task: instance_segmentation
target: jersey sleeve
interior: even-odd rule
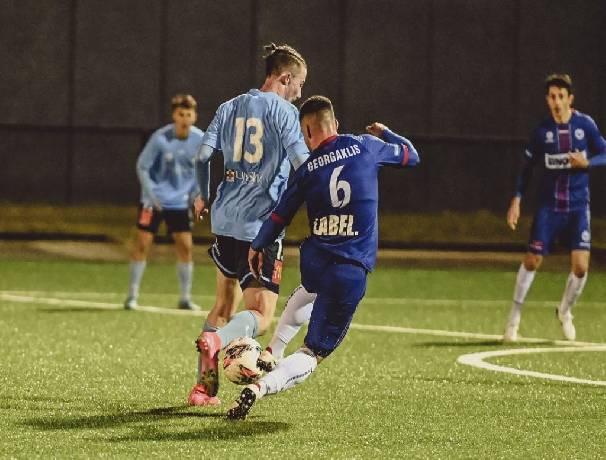
[[[156,131],[150,138],[143,149],[138,158],[136,170],[137,174],[142,190],[142,201],[144,207],[159,206],[161,203],[153,191],[154,182],[151,177],[150,171],[158,156],[161,153],[159,143],[159,135]]]
[[[532,177],[536,163],[541,151],[541,142],[538,128],[532,134],[525,148],[523,162],[521,170],[517,178],[514,193],[514,197],[521,197],[524,193]]]
[[[303,183],[303,174],[296,174],[293,181],[287,188],[274,211],[270,216],[263,224],[256,237],[251,244],[251,247],[256,250],[264,249],[273,243],[283,231],[285,227],[289,225],[297,211],[304,201],[305,197]]]
[[[210,160],[217,150],[214,149],[208,145],[202,143],[196,157],[195,166],[196,181],[198,192],[204,201],[208,202],[210,193]]]
[[[202,140],[203,144],[217,150],[222,150],[221,143],[221,139],[220,134],[223,123],[225,103],[218,108],[205,133]]]
[[[406,138],[386,129],[383,133],[383,140],[371,135],[365,135],[361,136],[364,146],[375,153],[378,165],[389,165],[399,167],[415,166],[420,163],[420,158],[413,144]]]
[[[287,156],[293,167],[296,170],[305,162],[309,155],[309,151],[305,143],[298,118],[298,111],[293,106],[291,110],[283,110],[279,111],[279,118],[276,122],[280,133],[282,143],[286,151]]]
[[[589,159],[589,167],[606,166],[606,141],[599,131],[597,126],[593,119],[587,116],[587,125],[586,130],[591,157]]]

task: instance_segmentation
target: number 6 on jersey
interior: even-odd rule
[[[330,179],[329,186],[331,202],[332,206],[336,208],[342,208],[348,205],[351,199],[351,186],[347,181],[343,180],[338,180],[338,178],[344,166],[345,165],[340,166],[335,168],[332,173]],[[343,197],[341,200],[339,197],[339,191],[343,191]]]

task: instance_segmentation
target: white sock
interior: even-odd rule
[[[570,273],[567,280],[565,289],[561,303],[559,307],[559,314],[562,316],[569,316],[574,305],[581,294],[586,283],[588,274],[587,273],[581,278],[576,277],[573,273]]]
[[[139,288],[146,265],[146,261],[131,261],[129,269],[129,276],[128,297],[131,298],[137,299],[139,294]]]
[[[258,383],[260,390],[262,396],[266,394],[274,394],[288,389],[304,381],[316,369],[317,365],[316,357],[301,350],[300,350],[279,361],[278,365],[274,370],[262,377]]]
[[[191,298],[191,293],[193,274],[193,262],[184,263],[178,262],[177,265],[177,276],[179,280],[180,290],[180,301],[189,301]]]
[[[516,327],[519,325],[521,317],[521,310],[527,294],[535,277],[536,271],[528,271],[522,262],[517,274],[511,311],[509,317],[508,324]]]
[[[285,307],[272,338],[268,346],[273,354],[277,359],[281,359],[287,346],[296,335],[304,324],[309,321],[315,299],[317,294],[307,292],[305,288],[300,284],[292,293],[288,299]]]

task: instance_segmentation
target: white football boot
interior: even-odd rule
[[[508,323],[505,330],[502,340],[504,341],[502,342],[516,342],[518,338],[518,332],[519,326],[518,324]]]
[[[562,327],[563,334],[566,340],[572,341],[576,341],[576,330],[572,320],[573,320],[573,316],[570,312],[563,314],[560,313],[558,309],[556,309],[556,313]]]

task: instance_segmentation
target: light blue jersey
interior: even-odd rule
[[[193,199],[199,192],[195,175],[195,159],[201,145],[204,132],[192,125],[187,139],[180,139],[176,137],[174,124],[169,124],[155,131],[150,138],[139,156],[137,163],[137,172],[141,185],[141,202],[145,208],[158,204],[163,209],[176,210],[187,209],[191,204]]]
[[[229,236],[242,241],[252,241],[257,234],[263,222],[272,212],[285,189],[292,164],[295,169],[307,159],[308,153],[300,128],[297,108],[273,92],[263,92],[257,89],[252,90],[226,102],[219,107],[204,136],[198,167],[207,171],[209,158],[215,150],[222,150],[224,159],[224,177],[218,188],[211,214],[213,234]],[[198,174],[203,198],[208,198],[208,174]]]

